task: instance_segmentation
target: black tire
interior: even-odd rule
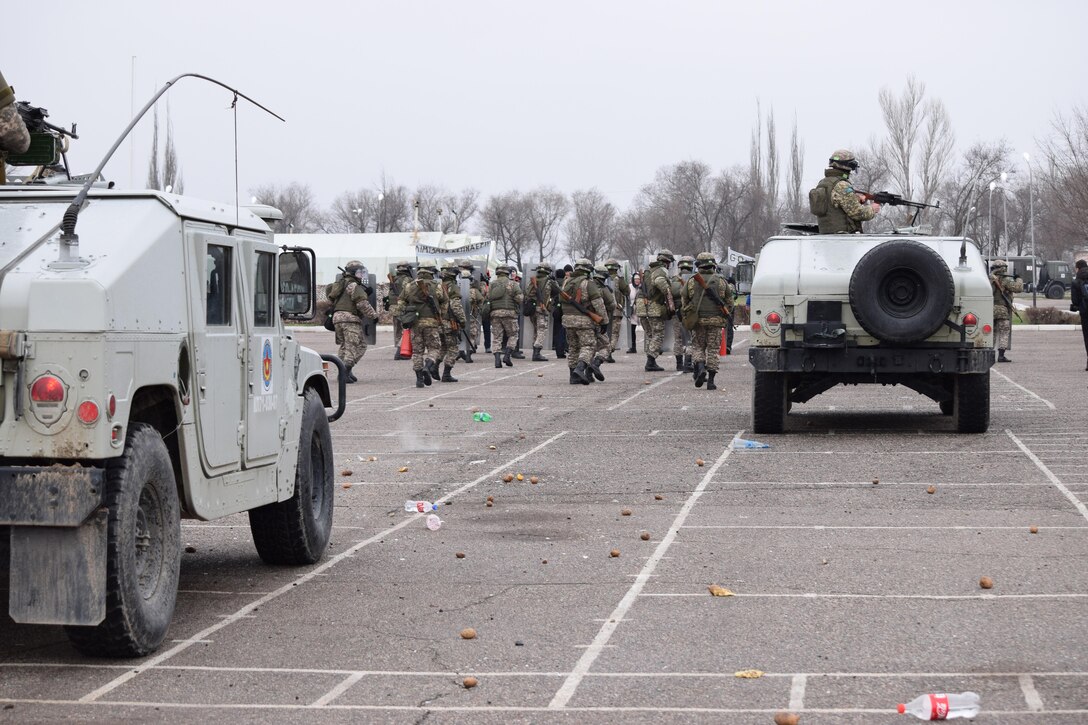
[[[858,262],[852,274],[849,287],[849,298],[852,311],[860,326],[878,340],[895,344],[907,344],[927,339],[938,331],[948,317],[955,298],[954,284],[950,270],[938,253],[924,244],[911,240],[893,240],[881,244],[868,251]]]
[[[1050,299],[1062,299],[1065,295],[1065,288],[1061,284],[1055,283],[1047,287],[1046,292],[1046,297]]]
[[[990,414],[990,374],[988,370],[986,373],[957,375],[955,382],[954,405],[954,416],[957,432],[964,433],[984,433],[988,430]]]
[[[312,387],[305,393],[294,492],[290,499],[249,510],[250,527],[258,554],[266,563],[278,565],[304,565],[316,563],[323,555],[331,536],[334,498],[334,466],[331,437],[328,420],[320,396]]]
[[[754,372],[752,407],[752,429],[753,433],[774,434],[783,433],[788,409],[787,392],[787,378],[783,372]]]
[[[954,400],[948,400],[939,402],[939,407],[942,415],[949,416],[953,415],[955,408],[954,404]]]
[[[123,455],[108,462],[106,470],[106,500],[108,512],[106,616],[103,622],[93,627],[71,626],[65,628],[73,645],[85,655],[111,657],[138,657],[150,654],[163,642],[175,609],[181,560],[180,529],[180,507],[173,469],[167,449],[158,431],[148,424],[131,423]]]

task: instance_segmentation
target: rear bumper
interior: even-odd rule
[[[878,379],[883,376],[900,376],[906,374],[979,374],[987,372],[995,361],[995,351],[991,348],[961,348],[957,347],[935,348],[803,348],[756,347],[749,349],[749,361],[758,372],[858,374]]]

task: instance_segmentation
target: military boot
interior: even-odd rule
[[[511,354],[512,354],[510,349],[506,347],[504,354],[502,358],[502,363],[507,366],[512,367]]]
[[[500,369],[503,367],[502,360],[502,354],[503,353],[499,352],[494,353],[495,361],[495,368]]]
[[[524,353],[518,349],[514,349],[510,354],[513,358],[518,359],[524,359],[525,357]]]
[[[684,355],[684,366],[683,368],[684,372],[692,373],[694,369],[691,355]]]
[[[583,384],[584,381],[582,379],[576,372],[575,368],[569,368],[569,381],[571,385],[578,384]]]
[[[999,349],[999,354],[996,362],[1006,363],[1012,361],[1006,357],[1004,349]]]
[[[425,364],[432,379],[436,380],[440,379],[440,372],[438,362],[434,360],[427,359]]]
[[[429,371],[426,366],[419,371],[417,371],[417,375],[421,377],[422,380],[426,386],[430,386],[432,382],[432,379]]]
[[[707,386],[707,390],[716,390],[715,377],[718,371],[709,371],[708,375]]]
[[[616,362],[613,356],[611,350],[605,360],[606,363],[614,363]]]
[[[645,366],[645,371],[664,371],[664,368],[660,367],[656,362],[655,358],[647,354],[647,358]]]
[[[532,361],[546,361],[549,359],[542,355],[542,348],[538,347],[534,347],[533,350]]]
[[[599,367],[604,360],[599,356],[594,356],[589,364],[589,368],[595,378],[600,381],[604,381],[605,378]]]
[[[358,381],[353,372],[353,366],[346,366],[345,371],[345,383],[350,384],[355,383]]]
[[[673,357],[675,357],[676,363],[676,371],[682,371],[684,368],[684,355],[677,355]]]
[[[399,350],[399,349],[395,352],[393,360],[397,361],[405,359],[401,354]]]
[[[592,382],[592,378],[587,369],[587,364],[583,361],[579,361],[576,367],[572,369],[572,376],[576,376],[581,384],[588,385]]]
[[[697,388],[701,388],[706,380],[707,376],[707,371],[705,363],[700,361],[695,364],[694,375],[694,383]]]
[[[451,373],[453,367],[449,365],[444,365],[443,372],[441,379],[442,382],[458,382],[458,379],[454,378]]]
[[[425,387],[424,376],[423,378],[424,373],[423,370],[416,370],[415,373],[416,378],[416,382],[415,386],[418,388],[422,388]]]

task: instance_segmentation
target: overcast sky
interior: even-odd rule
[[[789,2],[498,1],[380,2],[197,0],[64,0],[50,3],[6,2],[3,73],[19,98],[46,107],[57,124],[79,123],[80,137],[69,156],[77,170],[90,171],[131,117],[163,82],[183,72],[200,72],[234,86],[288,119],[283,124],[246,103],[238,112],[240,187],[297,181],[310,184],[322,206],[343,191],[376,185],[382,173],[405,186],[434,182],[454,190],[471,186],[486,194],[551,184],[566,192],[596,186],[623,209],[660,166],[694,158],[717,169],[746,163],[757,100],[775,112],[785,155],[794,116],[806,148],[805,184],[817,182],[829,152],[883,134],[876,95],[882,86],[900,91],[911,73],[946,104],[955,127],[958,151],[978,140],[1006,139],[1019,151],[1033,151],[1056,113],[1086,102],[1088,2],[1022,0],[873,3]],[[188,78],[167,94],[187,193],[224,202],[233,200],[234,131],[229,92]],[[106,170],[108,178],[145,185],[151,116],[138,129],[133,162],[126,143]]]

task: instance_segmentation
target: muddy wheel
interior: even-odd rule
[[[331,536],[334,497],[333,458],[331,437],[328,420],[321,398],[315,390],[308,389],[305,396],[294,492],[290,499],[253,509],[249,513],[251,531],[258,554],[266,563],[282,565],[303,565],[316,563],[322,557]]]
[[[158,430],[144,423],[131,423],[123,455],[108,462],[106,473],[106,500],[108,512],[106,615],[104,621],[94,627],[68,626],[66,630],[73,645],[85,655],[109,657],[137,657],[149,654],[158,648],[164,639],[175,608],[180,568],[180,508],[174,474],[167,449]]]
[[[982,374],[966,374],[956,376],[954,400],[954,415],[957,431],[961,433],[984,433],[988,429],[990,414],[990,375],[988,371]]]
[[[787,396],[787,379],[785,373],[773,372],[754,372],[752,408],[752,429],[754,433],[764,433],[775,434],[784,432],[786,416],[789,408]]]

